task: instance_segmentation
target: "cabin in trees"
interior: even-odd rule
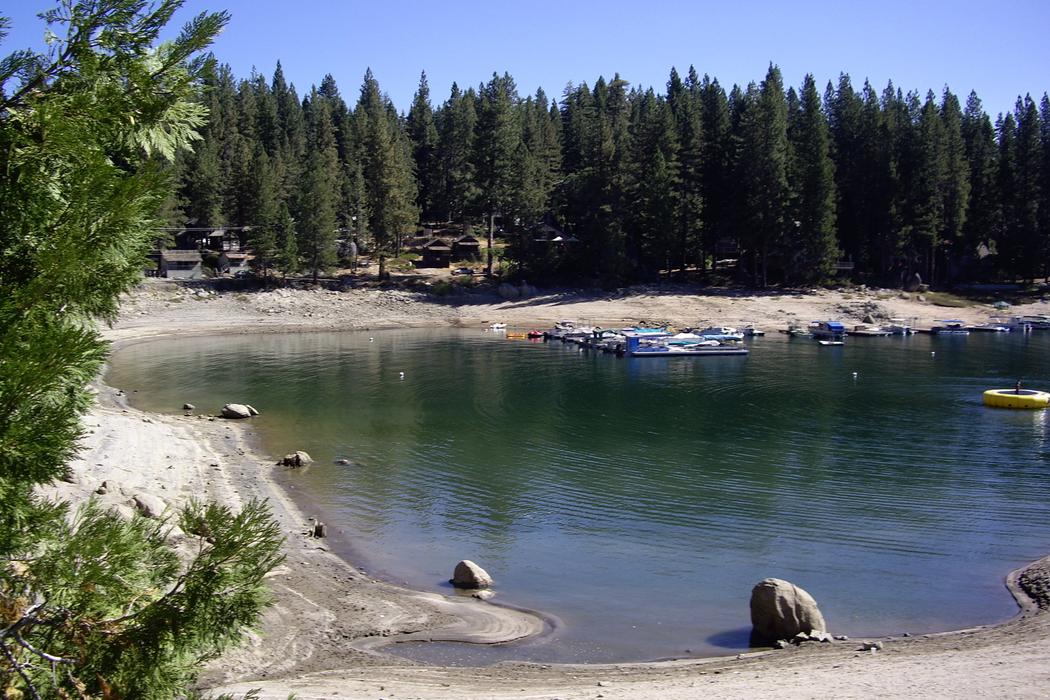
[[[415,264],[420,268],[447,268],[450,264],[452,248],[442,240],[435,238],[422,246],[419,250],[422,259]]]
[[[481,256],[480,249],[480,241],[475,237],[468,234],[455,239],[452,243],[451,248],[453,257],[458,260],[479,260]]]
[[[202,267],[202,256],[198,250],[168,250],[160,252],[159,275],[171,279],[199,279],[203,276]]]
[[[249,257],[247,253],[239,252],[224,252],[219,254],[216,263],[217,272],[232,274],[249,269]]]

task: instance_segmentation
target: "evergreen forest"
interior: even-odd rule
[[[735,281],[753,286],[819,284],[841,277],[883,286],[898,286],[906,276],[941,285],[966,281],[1031,280],[1046,276],[1050,229],[1050,99],[1019,98],[1013,111],[991,119],[974,92],[963,103],[951,91],[905,94],[891,83],[880,92],[866,81],[858,90],[846,74],[821,90],[809,74],[798,89],[784,86],[780,70],[772,64],[761,82],[726,89],[708,75],[670,73],[664,94],[632,87],[619,76],[566,87],[559,102],[541,91],[523,98],[507,73],[465,90],[453,83],[447,98],[436,107],[424,72],[408,114],[399,113],[369,69],[353,104],[347,103],[330,74],[301,99],[278,65],[270,80],[257,73],[238,81],[226,65],[211,72],[204,98],[211,117],[195,150],[181,154],[174,165],[179,195],[165,204],[162,217],[170,226],[250,227],[243,235],[261,266],[320,275],[337,261],[340,240],[395,256],[423,226],[459,225],[461,230],[501,238],[504,271],[524,278],[614,284],[710,274],[722,265]]]

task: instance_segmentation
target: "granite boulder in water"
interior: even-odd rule
[[[753,588],[750,601],[750,609],[752,624],[751,643],[755,646],[772,644],[778,640],[790,640],[800,633],[826,632],[826,624],[816,602],[810,594],[801,588],[787,581],[774,578],[767,578],[760,582]]]
[[[490,587],[493,583],[492,577],[482,568],[472,561],[468,560],[462,560],[456,565],[453,577],[450,581],[456,588],[475,589],[482,589]]]
[[[234,419],[245,419],[259,414],[252,406],[243,404],[230,403],[223,406],[221,413],[223,418]]]

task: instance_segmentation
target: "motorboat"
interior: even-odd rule
[[[734,328],[721,326],[711,326],[694,332],[707,340],[715,340],[721,342],[732,341],[742,341],[744,336],[741,332]]]
[[[996,317],[990,317],[987,323],[969,326],[969,330],[980,332],[1011,332],[1012,329],[1009,321]]]
[[[892,335],[891,331],[878,325],[870,324],[859,324],[854,326],[854,328],[847,333],[850,335],[876,337],[883,337]]]
[[[507,327],[507,323],[499,322],[498,323],[494,323],[489,326],[489,330],[494,331],[506,331]]]
[[[746,337],[756,337],[765,335],[765,331],[757,328],[752,324],[745,324],[739,331]]]
[[[931,333],[939,335],[969,335],[969,331],[965,326],[963,321],[956,319],[935,319],[935,322],[944,325],[931,327]]]
[[[910,335],[914,333],[913,325],[908,323],[902,318],[890,318],[888,324],[882,327],[886,330],[889,331],[891,335]]]
[[[846,334],[845,326],[841,322],[833,321],[821,321],[810,327],[810,333],[816,340],[844,341]]]

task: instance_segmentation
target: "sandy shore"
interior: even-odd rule
[[[953,633],[884,640],[883,651],[861,653],[855,640],[703,660],[587,666],[505,664],[484,668],[444,668],[417,664],[382,653],[384,644],[429,639],[497,643],[543,632],[542,618],[461,596],[448,597],[409,590],[376,580],[330,553],[322,540],[309,537],[311,523],[274,481],[277,468],[269,457],[252,452],[251,425],[201,417],[148,415],[127,406],[119,390],[100,384],[98,404],[86,418],[87,432],[71,483],[56,484],[53,494],[77,502],[102,488],[101,500],[130,514],[136,496],[148,493],[175,507],[193,496],[215,499],[236,507],[250,498],[266,498],[286,535],[286,562],[269,577],[275,600],[250,642],[206,669],[201,685],[213,692],[239,692],[258,687],[263,698],[431,698],[630,698],[761,697],[788,693],[797,697],[955,697],[959,696],[1050,697],[1050,556],[1012,575],[1010,585],[1020,605],[1019,617],[1000,625]],[[997,313],[990,305],[943,309],[912,295],[873,290],[744,296],[731,293],[692,294],[685,290],[640,289],[604,295],[561,294],[506,301],[480,294],[436,299],[399,290],[212,292],[152,279],[124,302],[121,320],[106,334],[116,345],[172,335],[453,325],[477,328],[499,320],[519,327],[546,326],[563,317],[605,325],[643,321],[683,325],[753,323],[771,332],[793,321],[836,318],[851,326],[867,316],[917,318],[919,326],[947,316],[977,323]],[[1050,302],[1023,306],[1023,313],[1050,313]]]

